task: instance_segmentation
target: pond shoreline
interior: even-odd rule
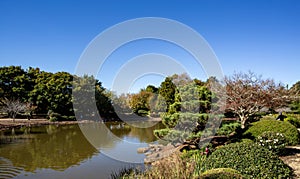
[[[8,130],[13,128],[30,127],[48,125],[67,125],[84,123],[96,122],[92,120],[85,120],[67,121],[56,121],[52,122],[47,119],[33,119],[29,120],[25,119],[15,119],[15,122],[13,122],[13,119],[7,118],[4,118],[0,119],[0,131]],[[130,121],[142,121],[140,122],[147,121],[161,121],[158,119],[154,118],[150,118],[146,120],[127,120]],[[121,121],[106,121],[109,122],[123,122]],[[101,121],[96,121],[99,122]],[[122,121],[125,122],[127,121]]]
[[[67,125],[71,124],[86,123],[91,121],[58,121],[52,122],[46,119],[33,119],[29,120],[25,119],[15,119],[15,121],[14,123],[12,119],[4,118],[6,119],[0,119],[0,131],[8,130],[14,128],[29,127],[37,126],[50,125]]]

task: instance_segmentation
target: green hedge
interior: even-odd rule
[[[296,127],[296,128],[300,128],[300,116],[298,115],[288,115],[287,118],[284,119],[284,121],[286,121],[290,123]]]
[[[232,143],[234,144],[229,144],[225,146],[218,149],[209,156],[203,164],[202,169],[204,171],[216,168],[230,168],[234,169],[238,171],[246,178],[291,178],[292,174],[292,170],[278,158],[278,156],[272,152],[254,143]]]
[[[217,169],[213,169],[205,171],[200,177],[200,179],[243,179],[243,176],[237,170],[229,168],[215,168]]]
[[[251,124],[253,125],[243,134],[246,136],[251,136],[256,138],[261,135],[262,135],[263,132],[270,131],[278,133],[283,133],[286,138],[288,146],[289,145],[297,145],[299,141],[299,134],[296,127],[289,123],[289,122],[273,120],[263,120]]]
[[[218,135],[224,135],[228,136],[236,131],[236,130],[241,128],[241,124],[239,122],[236,122],[232,123],[222,124],[222,126],[218,129],[217,134]]]

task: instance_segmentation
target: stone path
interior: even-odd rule
[[[293,178],[298,179],[300,179],[300,147],[299,145],[297,146],[291,146],[287,147],[288,155],[280,157],[283,161],[293,169],[296,176]]]

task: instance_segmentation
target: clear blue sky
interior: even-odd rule
[[[173,19],[183,23],[193,28],[205,38],[217,55],[225,75],[229,75],[236,71],[246,71],[250,70],[267,78],[272,78],[279,82],[291,85],[300,80],[300,1],[296,0],[188,0],[158,0],[98,1],[73,1],[53,0],[49,1],[31,0],[0,0],[0,66],[19,65],[25,68],[30,66],[39,67],[43,70],[52,72],[63,71],[74,73],[77,62],[81,54],[91,40],[108,27],[126,20],[143,17],[161,17]],[[158,52],[163,53],[165,48],[169,55],[176,56],[177,52],[175,48],[162,47],[158,45],[152,45],[148,42],[141,42],[138,48],[129,48],[129,51],[121,50],[115,56],[120,59],[113,63],[107,62],[105,67],[106,71],[115,72],[133,54],[137,55],[144,52],[143,49],[151,49],[147,52]],[[105,87],[110,88],[112,77],[103,71],[104,75],[98,75]],[[149,77],[144,79],[150,83],[160,84],[159,78]],[[196,71],[202,69],[194,69],[192,64],[190,69]],[[173,53],[170,49],[174,49]]]

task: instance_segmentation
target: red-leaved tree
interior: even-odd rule
[[[292,98],[291,94],[289,92],[283,85],[274,83],[274,80],[268,79],[263,79],[252,72],[246,73],[236,73],[230,77],[225,77],[225,87],[227,92],[226,109],[231,111],[236,114],[239,118],[241,122],[241,127],[245,128],[247,121],[251,116],[260,111],[263,107],[274,109],[287,106]]]

